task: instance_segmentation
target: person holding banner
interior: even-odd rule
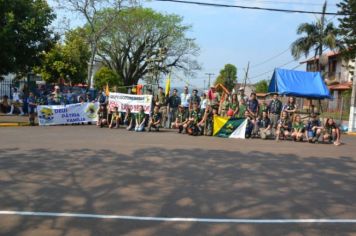
[[[162,117],[160,112],[159,111],[159,106],[155,106],[154,109],[153,113],[150,118],[150,120],[148,126],[148,132],[151,132],[151,128],[154,128],[157,132],[159,131],[159,127],[161,122],[161,117]]]
[[[135,130],[137,132],[141,132],[145,131],[146,114],[144,113],[144,109],[142,105],[139,107],[139,111],[136,115],[135,119],[136,123]]]

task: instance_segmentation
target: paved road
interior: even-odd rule
[[[129,132],[122,129],[116,130],[101,129],[93,126],[60,126],[56,127],[17,127],[0,129],[0,210],[47,212],[67,212],[120,215],[173,217],[273,219],[296,219],[315,218],[356,219],[356,137],[344,137],[345,145],[338,147],[331,145],[282,142],[255,140],[234,140],[206,137],[192,137],[168,131],[159,133],[139,133]],[[286,224],[282,225],[270,224],[241,224],[150,222],[119,220],[106,220],[56,217],[25,217],[0,215],[0,235],[269,235],[356,235],[356,224]]]

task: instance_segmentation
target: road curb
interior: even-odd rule
[[[20,122],[3,122],[5,123],[0,123],[0,127],[16,127],[29,126],[29,124],[28,123]]]

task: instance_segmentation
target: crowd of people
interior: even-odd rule
[[[213,118],[217,115],[223,117],[247,119],[246,138],[254,138],[282,140],[307,141],[311,143],[324,142],[340,145],[340,130],[333,118],[327,118],[323,124],[316,113],[311,113],[308,120],[302,120],[294,97],[289,97],[287,103],[283,104],[278,95],[274,93],[272,100],[268,103],[264,100],[260,102],[253,91],[248,98],[241,89],[238,93],[220,95],[214,86],[208,92],[198,95],[198,90],[193,89],[191,94],[187,85],[180,95],[175,88],[168,97],[160,86],[157,93],[153,95],[152,110],[149,115],[145,114],[143,107],[135,115],[129,108],[124,112],[120,112],[117,107],[110,109],[108,103],[108,99],[104,91],[100,91],[94,99],[86,91],[74,92],[70,87],[61,90],[59,86],[55,86],[52,92],[40,86],[36,92],[30,92],[26,98],[16,87],[13,91],[11,100],[5,95],[0,104],[0,111],[12,115],[15,111],[21,115],[28,113],[30,124],[34,125],[36,110],[36,105],[61,105],[85,102],[100,102],[97,125],[101,127],[118,128],[123,124],[127,130],[140,132],[145,131],[159,131],[160,128],[177,129],[179,133],[185,133],[196,136],[201,135],[212,136],[214,124]]]
[[[147,132],[158,131],[161,127],[169,129],[177,129],[179,133],[185,133],[196,136],[200,135],[213,136],[214,118],[216,115],[230,118],[243,119],[247,119],[246,134],[246,138],[254,138],[282,140],[292,140],[298,142],[306,141],[312,143],[324,142],[340,145],[340,130],[335,121],[331,118],[327,118],[323,125],[321,121],[316,113],[311,113],[308,120],[303,121],[301,115],[298,114],[298,108],[294,97],[289,97],[287,103],[283,104],[279,98],[278,94],[273,94],[272,100],[268,103],[265,101],[259,102],[254,91],[248,98],[242,91],[237,94],[226,94],[222,96],[217,92],[215,87],[211,87],[210,91],[199,96],[196,88],[189,94],[189,88],[185,87],[183,92],[179,95],[177,90],[173,89],[172,95],[168,96],[164,93],[163,88],[159,87],[158,92],[153,98],[152,110],[149,115],[145,115],[143,107],[134,115],[129,108],[123,113],[119,112],[117,106],[111,111],[104,93],[99,95],[101,98],[100,107],[98,111],[98,120],[97,125],[100,127],[119,128],[120,125],[124,125],[128,131],[144,132],[147,128]]]

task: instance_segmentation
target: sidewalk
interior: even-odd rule
[[[5,127],[22,126],[28,126],[29,124],[29,120],[27,114],[26,116],[12,115],[8,115],[1,113],[0,114],[0,127]]]

